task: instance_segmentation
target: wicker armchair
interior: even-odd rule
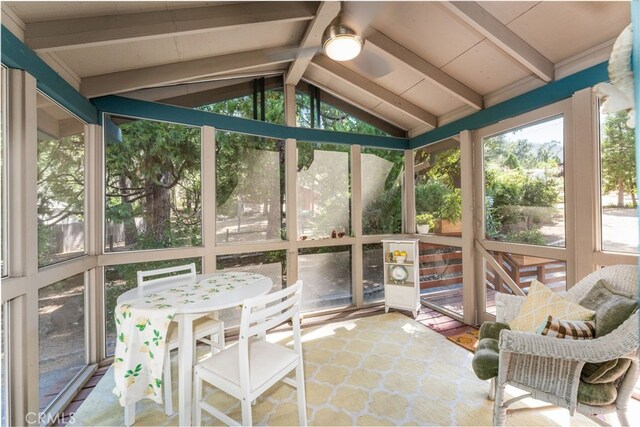
[[[640,374],[638,363],[639,354],[639,317],[637,309],[622,325],[607,335],[591,340],[565,340],[527,333],[505,330],[501,331],[499,342],[499,375],[491,381],[490,399],[495,399],[493,420],[494,426],[502,426],[506,423],[507,408],[513,403],[526,397],[530,397],[569,409],[571,416],[577,411],[587,416],[600,425],[608,425],[594,415],[616,413],[622,426],[630,425],[626,414],[628,403]],[[630,358],[632,362],[626,374],[616,382],[617,398],[612,404],[601,406],[586,405],[577,401],[577,391],[583,364],[609,361],[618,358]],[[600,278],[607,280],[615,289],[638,297],[638,267],[630,264],[603,268],[585,277],[564,294],[565,298],[578,303]],[[507,322],[517,316],[525,297],[496,293],[496,321]],[[530,392],[504,402],[504,391],[507,384]]]

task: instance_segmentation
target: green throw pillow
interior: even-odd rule
[[[591,384],[580,381],[578,386],[577,397],[578,402],[589,405],[596,406],[600,406],[612,404],[617,399],[617,390],[613,383]]]
[[[497,340],[499,339],[500,331],[504,329],[511,329],[507,323],[495,322],[491,322],[487,321],[482,324],[479,333],[479,340],[486,338],[492,338]]]
[[[630,359],[621,358],[602,363],[586,363],[581,373],[581,380],[587,383],[595,384],[615,382],[619,378],[627,371],[631,363]]]
[[[487,380],[497,376],[499,363],[498,340],[491,338],[485,338],[480,340],[474,356],[472,360],[472,368],[479,379],[483,380]]]
[[[606,335],[614,330],[627,320],[633,312],[637,309],[638,305],[637,301],[628,295],[622,294],[611,287],[605,280],[600,279],[580,302],[580,305],[589,309],[596,311],[596,337],[600,337]]]

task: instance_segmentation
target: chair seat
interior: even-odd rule
[[[295,363],[298,358],[298,354],[293,350],[261,340],[251,339],[249,343],[249,359],[251,387],[252,392],[269,382],[273,378],[280,372],[289,366]],[[199,369],[206,370],[200,374],[204,376],[211,374],[227,381],[240,388],[240,379],[238,362],[239,356],[239,344],[235,344],[221,352],[215,354],[198,364]]]
[[[211,318],[206,316],[193,321],[193,329],[194,338],[197,339],[210,334],[221,326],[223,322]],[[179,330],[177,322],[171,322],[167,334],[167,344],[172,347],[178,344]]]

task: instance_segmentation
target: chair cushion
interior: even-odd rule
[[[499,353],[498,340],[491,338],[485,338],[480,340],[474,356],[472,360],[472,368],[479,379],[483,380],[487,380],[497,376],[498,372],[499,358]]]
[[[638,307],[637,301],[630,296],[619,292],[612,288],[609,283],[602,279],[597,282],[580,302],[581,305],[590,309],[595,310],[596,328],[596,337],[603,336],[611,332],[621,325]]]
[[[536,332],[538,334],[563,339],[567,338],[578,339],[591,339],[595,337],[595,322],[591,321],[572,321],[559,319],[552,316],[548,316],[548,319],[539,326]]]
[[[487,321],[482,324],[479,333],[479,340],[487,338],[499,339],[500,331],[504,329],[511,329],[507,323],[497,322],[491,322]]]
[[[193,329],[194,339],[199,339],[209,335],[218,331],[222,328],[223,322],[211,318],[207,316],[194,320]],[[171,322],[167,334],[167,342],[169,346],[177,345],[179,330],[177,322]]]
[[[580,380],[577,393],[577,401],[584,404],[595,406],[599,406],[612,404],[617,399],[617,389],[613,383],[590,384]]]
[[[581,375],[581,380],[587,383],[596,384],[614,382],[625,373],[631,364],[631,360],[629,359],[622,358],[600,363],[586,363],[583,368]]]
[[[558,295],[537,280],[533,280],[532,284],[517,317],[509,322],[511,329],[517,331],[535,333],[540,324],[547,319],[549,315],[567,320],[593,320],[595,312],[570,301]]]
[[[254,391],[269,381],[280,371],[293,364],[298,358],[298,354],[291,349],[261,340],[254,339],[250,339],[249,346],[249,372],[251,390]],[[215,354],[199,363],[199,369],[203,369],[207,371],[215,377],[223,378],[240,388],[239,359],[239,346],[237,343],[220,352]]]

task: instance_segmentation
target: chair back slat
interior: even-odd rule
[[[195,280],[196,272],[195,263],[190,264],[145,271],[137,271],[137,282],[139,287],[162,283],[167,283],[176,281],[191,281]],[[145,280],[145,278],[152,277],[154,276],[162,276],[154,279]],[[179,273],[181,272],[185,272],[181,274],[171,274],[174,273]]]
[[[269,330],[281,324],[294,317],[298,312],[297,307],[294,306],[286,311],[279,314],[279,315],[271,317],[266,321],[257,323],[247,329],[247,336],[251,337],[254,336],[258,336],[262,335]]]
[[[249,299],[244,302],[240,330],[240,339],[245,340],[253,336],[260,335],[270,329],[294,317],[299,311],[302,287],[302,282],[298,280],[295,284],[282,290],[260,297]]]
[[[249,315],[249,320],[250,324],[262,321],[267,318],[288,309],[295,304],[296,304],[300,295],[294,294],[289,297],[290,298],[285,299],[278,303],[264,308],[265,309],[254,309]]]

